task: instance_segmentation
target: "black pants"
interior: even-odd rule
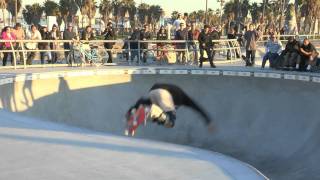
[[[214,65],[213,60],[215,53],[215,52],[212,48],[206,47],[208,48],[200,48],[200,57],[199,62],[200,60],[199,67],[202,67],[204,59],[204,51],[206,51],[208,57],[209,63],[210,61],[210,66],[213,67]]]
[[[27,58],[27,63],[28,65],[32,65],[32,61],[34,60],[36,54],[34,53],[36,52],[30,52]]]
[[[255,63],[255,58],[256,50],[246,50],[246,65],[254,65]]]
[[[13,54],[9,52],[4,52],[3,55],[4,53],[3,60],[3,66],[6,66],[8,57],[10,54],[11,65],[13,65]]]
[[[108,56],[107,64],[108,63],[112,63],[113,61],[111,49],[113,48],[113,44],[106,43],[105,46],[105,47],[107,50],[106,49]]]

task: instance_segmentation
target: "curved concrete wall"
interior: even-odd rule
[[[318,138],[320,134],[320,120],[318,115],[320,84],[306,81],[312,81],[317,82],[317,77],[286,75],[273,73],[234,72],[175,70],[165,70],[151,69],[139,71],[124,71],[120,70],[110,71],[63,72],[42,74],[24,75],[16,77],[13,84],[10,79],[0,81],[4,85],[0,86],[1,107],[10,111],[22,113],[29,116],[66,123],[97,130],[122,134],[124,125],[123,116],[127,109],[156,82],[174,83],[181,87],[202,106],[206,109],[214,120],[217,130],[213,133],[208,133],[198,115],[185,107],[178,110],[176,128],[168,129],[149,123],[148,127],[138,129],[137,137],[147,138],[195,146],[212,150],[233,156],[254,166],[272,179],[316,179],[320,174],[320,169],[317,165],[320,155],[320,142]],[[289,79],[297,79],[302,81],[284,80]]]

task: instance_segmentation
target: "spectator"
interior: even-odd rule
[[[221,35],[221,29],[219,29],[216,27],[215,26],[210,34],[211,34],[211,41],[214,40],[219,40]],[[212,60],[214,60],[215,54],[216,52],[214,48],[215,48],[218,43],[216,42],[212,42],[213,48],[212,46],[212,51],[211,56]]]
[[[187,46],[185,45],[188,43],[184,42],[178,42],[180,43],[176,43],[177,53],[177,62],[180,63],[185,64],[186,62],[186,50]],[[185,24],[181,22],[179,30],[176,33],[175,40],[182,40],[187,41],[188,39],[188,29],[183,27],[185,27]],[[182,58],[181,56],[182,54]]]
[[[107,40],[115,40],[115,34],[112,26],[114,25],[110,22],[107,25],[107,27],[103,33],[104,35],[104,39]],[[104,47],[107,49],[108,57],[107,63],[111,63],[113,62],[111,49],[113,48],[114,42],[106,42],[105,44],[104,42]]]
[[[230,39],[237,39],[234,28],[230,28],[229,33],[228,31],[227,38]],[[228,50],[227,53],[227,60],[231,60],[231,50]],[[235,42],[229,41],[228,43],[230,48],[232,48],[236,46],[234,43]],[[240,58],[240,55],[237,49],[234,49],[235,53],[236,53],[236,57],[239,58]]]
[[[181,23],[186,24],[185,20],[183,19],[182,18],[181,14],[179,13],[177,18],[174,22],[173,24],[175,32],[179,30],[180,29],[180,25]]]
[[[144,27],[140,32],[140,40],[144,41],[152,39],[151,38],[151,33],[149,29],[148,25],[144,25],[143,27]],[[143,54],[142,58],[144,63],[146,63],[147,59],[148,45],[148,43],[146,42],[142,43],[141,42],[140,50],[141,48],[141,52],[139,53]]]
[[[33,51],[29,52],[29,54],[27,58],[27,63],[28,65],[32,65],[32,61],[33,61],[35,57],[35,53],[36,53],[34,50],[36,50],[38,45],[38,43],[36,42],[29,42],[26,44],[26,48],[29,50],[33,50]],[[27,34],[27,38],[30,40],[40,40],[42,39],[41,36],[40,32],[38,31],[36,26],[34,25],[31,26],[31,31]]]
[[[280,60],[279,65],[282,69],[282,67],[290,68],[290,69],[294,68],[300,52],[300,44],[295,38],[291,37],[289,37],[288,41],[285,48],[280,55],[279,60]]]
[[[132,42],[130,42],[131,56],[131,63],[136,57],[136,63],[139,63],[138,59],[140,58],[139,53],[138,40],[140,40],[140,30],[139,28],[135,28],[129,40]]]
[[[46,55],[48,59],[48,63],[52,63],[52,55],[50,51],[40,51],[40,58],[41,64],[44,64],[44,59]],[[44,40],[51,40],[51,37],[46,26],[43,26],[40,30],[41,35],[41,39]],[[50,50],[49,42],[40,42],[38,46],[40,50]]]
[[[197,29],[196,24],[197,23],[193,22],[191,24],[191,28],[188,32],[188,40],[193,40],[191,41],[193,42],[189,43],[189,47],[193,53],[193,56],[194,60],[193,64],[197,65],[198,63],[198,48],[199,50],[198,44],[197,44],[193,41],[197,41],[199,37],[200,33],[199,29]]]
[[[302,45],[301,44],[300,50],[300,54],[301,54],[298,59],[296,65],[296,69],[304,70],[306,65],[307,65],[306,71],[310,71],[312,66],[316,65],[317,62],[316,62],[318,54],[318,53],[315,48],[310,42],[309,39],[305,38]]]
[[[90,40],[94,40],[95,38],[94,34],[92,30],[91,26],[87,26],[83,32],[81,36],[81,40],[89,41]],[[87,41],[86,43],[88,43]]]
[[[207,25],[205,25],[203,31],[200,33],[198,41],[199,41],[200,47],[200,62],[199,67],[201,68],[203,64],[204,58],[204,51],[206,52],[210,63],[210,65],[213,69],[214,68],[216,67],[213,62],[212,53],[213,45],[212,41],[212,37],[210,33],[209,32],[209,26]]]
[[[11,28],[7,26],[3,28],[1,35],[1,39],[4,40],[14,40],[16,39],[14,35],[11,31]],[[3,66],[6,66],[8,57],[10,56],[11,65],[13,65],[13,53],[11,52],[3,52]],[[6,50],[12,50],[12,46],[14,46],[14,42],[4,42],[3,45],[3,49]]]
[[[272,68],[276,67],[276,60],[279,56],[279,52],[280,53],[282,49],[282,45],[280,41],[277,40],[275,35],[273,33],[270,37],[270,40],[267,42],[266,47],[266,53],[264,57],[263,58],[262,64],[261,68],[264,68],[267,60],[269,60],[270,66]]]
[[[67,30],[66,29],[63,33],[63,40],[76,40],[77,38],[76,34],[77,33],[73,32],[73,29],[72,24],[69,24]],[[72,43],[70,42],[64,42],[64,49],[68,51],[66,51],[64,52],[65,58],[67,62],[67,60],[68,56],[70,52],[70,50],[72,47]],[[66,63],[72,64],[71,59],[68,61],[71,61]]]
[[[249,25],[249,30],[244,34],[244,38],[246,41],[246,57],[245,62],[246,60],[246,66],[254,66],[255,62],[255,57],[257,45],[257,42],[260,36],[259,32],[255,30],[254,29],[254,25],[252,24]]]
[[[162,27],[161,25],[160,29],[157,34],[157,40],[166,40],[168,39],[166,30],[163,25]],[[162,42],[158,43],[157,44],[157,49],[159,49],[160,49],[160,51],[158,50],[157,53],[158,58],[159,56],[163,56],[164,55],[164,51],[163,49],[166,43]]]
[[[12,31],[14,35],[16,38],[16,40],[25,40],[26,36],[25,38],[25,33],[20,23],[16,23],[15,27]],[[23,57],[24,59],[23,52],[18,52],[20,60],[16,62],[19,64],[23,64],[24,62]],[[15,49],[20,50],[22,50],[23,44],[25,43],[21,42],[17,42],[19,43],[16,43],[16,45]]]
[[[52,27],[52,29],[50,33],[50,38],[53,40],[59,40],[61,36],[60,31],[59,31],[57,26],[55,23]],[[52,64],[56,63],[58,59],[58,53],[56,51],[52,51],[51,53],[52,57]],[[59,45],[59,43],[57,42],[54,42],[50,43],[50,48],[53,50],[57,50]]]

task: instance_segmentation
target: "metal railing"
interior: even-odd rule
[[[80,42],[85,43],[89,43],[104,49],[106,51],[111,51],[115,49],[107,49],[103,47],[103,43],[116,43],[120,40],[92,40],[88,41],[82,40],[25,40],[0,40],[3,45],[6,43],[10,43],[10,47],[0,50],[0,53],[11,53],[12,55],[13,68],[16,69],[22,67],[17,65],[17,60],[16,53],[22,53],[23,57],[23,68],[28,68],[26,60],[27,59],[26,54],[32,52],[63,52],[72,51],[69,49],[38,49],[40,48],[33,49],[29,49],[24,46],[28,43],[37,43],[37,48],[39,43],[54,43],[59,44],[60,47],[64,43],[68,43],[75,44]],[[162,52],[164,51],[168,52],[172,51],[177,52],[185,52],[189,55],[189,51],[199,51],[199,49],[190,49],[188,45],[194,44],[198,44],[198,41],[173,40],[148,40],[144,41],[140,40],[121,40],[128,45],[126,49],[121,49],[121,51],[126,50],[128,54],[128,59],[132,61],[131,56],[132,52],[137,51],[139,55],[138,56],[138,61],[141,62],[141,53],[145,51],[158,51]],[[218,51],[234,51],[231,54],[231,62],[233,58],[234,59],[232,55],[236,53],[234,52],[236,51],[241,52],[241,50],[237,40],[235,39],[229,39],[225,40],[214,40],[213,43],[222,45],[219,47],[217,46],[213,47],[213,50]],[[185,45],[183,46],[187,48],[174,48],[168,49],[162,48],[158,48],[157,44],[162,43],[173,46],[179,44]],[[142,48],[142,44],[155,44],[156,48],[153,47],[149,48]],[[136,43],[138,48],[131,48]],[[17,44],[19,44],[19,48],[17,50]]]
[[[169,52],[184,52],[188,55],[190,51],[195,52],[199,51],[196,45],[192,48],[190,48],[190,45],[200,43],[197,41],[173,40],[148,40],[144,41],[140,40],[92,40],[88,41],[80,40],[82,41],[64,40],[0,40],[0,44],[10,43],[10,47],[0,50],[0,53],[11,53],[12,57],[11,56],[14,69],[21,68],[27,68],[26,54],[32,52],[63,52],[72,51],[69,49],[62,49],[64,48],[54,49],[28,49],[24,46],[28,43],[49,43],[55,43],[62,47],[62,43],[68,43],[75,44],[79,42],[92,44],[98,46],[106,51],[114,51],[114,49],[107,49],[103,47],[103,43],[116,43],[120,41],[127,44],[126,49],[122,49],[122,46],[119,50],[122,52],[126,52],[128,56],[128,60],[132,60],[132,53],[137,51],[138,57],[138,62],[141,62],[141,53],[146,51]],[[231,55],[231,58],[229,62],[233,62],[235,60],[240,60],[235,56],[237,51],[241,55],[241,47],[240,47],[237,39],[222,39],[220,40],[213,40],[212,42],[217,45],[213,46],[213,50],[223,52],[229,51]],[[22,53],[23,57],[23,66],[17,65],[17,60],[16,53]],[[172,46],[172,48],[163,48],[157,44],[164,44]],[[142,44],[152,44],[154,45],[147,48],[142,48]],[[283,36],[279,36],[284,38],[289,37],[296,36],[294,35],[287,35]],[[311,35],[299,35],[299,37],[307,37]],[[320,39],[315,39],[315,41],[320,42]],[[181,46],[175,47],[178,43]],[[134,44],[137,48],[132,48]],[[16,48],[19,43],[19,49]],[[7,67],[12,69],[12,67]],[[189,56],[186,57],[189,58]]]

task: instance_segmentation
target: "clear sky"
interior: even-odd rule
[[[144,3],[146,3],[152,5],[159,5],[165,9],[169,13],[175,10],[183,13],[184,12],[191,12],[196,10],[205,9],[205,4],[206,0],[135,0],[137,4]],[[208,8],[215,9],[221,8],[217,0],[208,0]],[[46,0],[21,0],[26,4],[32,4],[36,2],[41,3],[42,3]],[[262,2],[262,0],[250,0],[250,2]],[[100,0],[95,0],[99,3],[100,3]],[[55,0],[53,1],[59,2],[59,0]]]

